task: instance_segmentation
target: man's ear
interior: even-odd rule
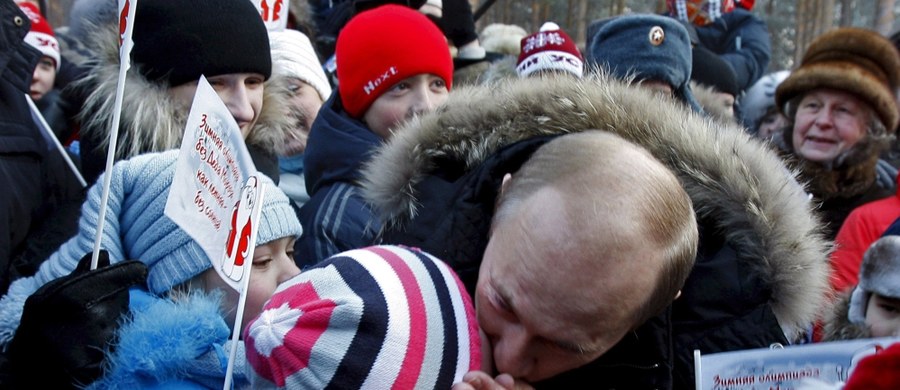
[[[510,180],[513,176],[509,173],[506,173],[503,178],[502,181],[500,191],[500,195],[503,195],[507,189],[509,185]]]

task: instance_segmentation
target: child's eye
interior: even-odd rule
[[[434,80],[432,83],[433,86],[439,88],[445,88],[446,86],[446,84],[444,80],[442,79],[436,79],[438,80]]]
[[[270,258],[266,258],[264,259],[254,260],[253,263],[253,267],[261,268],[264,267],[268,266],[272,261],[272,259]]]
[[[390,89],[393,91],[402,91],[406,90],[410,88],[410,84],[408,82],[402,81],[395,85]]]
[[[883,311],[891,313],[896,315],[900,313],[900,306],[891,304],[881,304],[879,305]]]

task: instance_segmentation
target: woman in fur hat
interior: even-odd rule
[[[864,203],[889,196],[894,192],[896,171],[884,162],[879,169],[879,156],[887,147],[900,117],[894,95],[900,81],[900,56],[888,40],[875,32],[856,28],[840,28],[824,34],[814,41],[807,50],[800,66],[776,89],[776,101],[790,122],[783,133],[784,142],[793,164],[799,168],[802,177],[807,183],[807,190],[819,204],[828,238],[833,238],[851,210]]]

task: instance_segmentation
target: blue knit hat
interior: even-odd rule
[[[692,53],[689,34],[683,25],[673,18],[652,14],[635,14],[614,17],[594,22],[589,29],[588,42],[585,58],[588,63],[601,66],[621,80],[633,75],[638,80],[656,80],[665,82],[671,85],[676,97],[686,103],[696,112],[703,112],[692,93],[689,84],[692,66]]]
[[[108,252],[112,263],[134,259],[146,263],[149,269],[148,289],[155,294],[162,294],[211,267],[211,262],[202,249],[192,238],[163,213],[173,178],[179,150],[171,150],[166,152],[146,154],[116,163],[112,169],[108,204],[100,247]],[[34,276],[19,279],[12,283],[7,294],[0,301],[0,346],[9,341],[18,326],[26,298],[49,281],[70,274],[84,255],[92,252],[98,223],[103,181],[101,177],[89,191],[83,207],[77,235],[66,242],[44,262]],[[287,236],[299,237],[302,230],[293,208],[284,194],[270,179],[260,175],[262,181],[267,186],[257,238],[257,246]]]
[[[126,175],[126,185],[143,191],[126,192],[123,207],[130,206],[134,213],[123,213],[120,218],[124,259],[137,259],[147,264],[149,269],[148,286],[153,293],[160,294],[210,268],[211,262],[198,243],[163,213],[174,174],[179,151],[174,150],[145,157],[140,156],[131,160],[125,170],[132,172],[141,171],[141,175]],[[283,237],[299,237],[303,230],[286,196],[267,176],[259,175],[261,183],[265,184],[266,189],[256,245],[261,245]],[[111,253],[111,259],[120,260]]]

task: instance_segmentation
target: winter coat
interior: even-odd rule
[[[107,352],[103,376],[86,389],[221,389],[224,381],[229,353],[228,344],[230,331],[220,310],[218,295],[198,293],[186,294],[175,299],[158,297],[144,290],[131,289],[129,302],[130,318],[124,321],[117,333],[115,351]],[[247,366],[242,343],[238,343],[240,348],[235,357],[233,381],[236,389],[250,385],[244,370]]]
[[[182,138],[190,107],[181,107],[172,98],[165,83],[151,81],[137,71],[137,66],[132,66],[128,71],[125,92],[123,97],[117,146],[116,161],[141,154],[180,148]],[[109,132],[114,115],[114,107],[119,71],[118,24],[105,24],[93,29],[89,46],[94,49],[94,56],[98,62],[89,73],[75,83],[72,87],[92,91],[85,101],[78,119],[81,124],[81,154],[83,172],[88,183],[92,183],[105,168]],[[284,100],[272,76],[265,85],[262,109],[257,120],[245,141],[256,168],[278,183],[278,174],[276,152],[292,124],[290,118],[283,113],[287,111]]]
[[[35,104],[61,144],[65,146],[76,136],[74,126],[70,122],[71,108],[71,104],[65,100],[59,89],[52,89],[39,100],[34,102]]]
[[[832,289],[836,292],[844,292],[857,284],[860,266],[865,252],[900,216],[900,191],[894,195],[862,205],[851,211],[843,223],[835,238],[835,249],[830,258],[832,273],[831,281]]]
[[[751,87],[767,70],[771,55],[771,49],[770,38],[767,25],[764,21],[747,10],[737,7],[732,11],[724,14],[709,25],[695,27],[700,42],[703,46],[719,55],[733,67],[740,90],[745,90]]]
[[[647,90],[627,86],[602,74],[579,80],[569,77],[549,77],[514,80],[488,87],[459,88],[438,112],[421,117],[404,126],[367,166],[364,172],[366,197],[384,221],[383,242],[421,248],[448,262],[459,273],[471,294],[486,244],[494,205],[503,174],[515,171],[542,143],[557,135],[591,129],[607,129],[645,148],[677,174],[691,199],[703,232],[696,265],[677,301],[667,311],[632,332],[598,360],[537,385],[556,389],[586,383],[596,388],[693,388],[693,349],[708,353],[767,346],[798,337],[813,321],[827,286],[826,243],[817,232],[818,222],[800,185],[775,153],[736,126],[713,123]]]
[[[300,223],[304,227],[302,236],[297,240],[295,247],[295,259],[301,267],[314,264],[340,252],[372,245],[375,241],[376,232],[380,229],[380,223],[361,196],[358,185],[359,171],[363,163],[382,142],[381,138],[370,130],[360,121],[350,118],[341,106],[339,94],[335,92],[320,110],[311,128],[304,157],[304,165],[306,188],[311,197],[299,210]]]
[[[32,118],[31,112],[25,97],[29,90],[33,72],[41,53],[22,41],[29,30],[28,19],[13,2],[4,1],[0,6],[0,119],[0,184],[4,185],[0,193],[0,294],[5,293],[11,281],[34,271],[42,257],[33,254],[42,252],[43,247],[58,246],[63,240],[43,240],[44,234],[57,228],[68,231],[75,224],[63,225],[55,221],[48,221],[48,217],[69,203],[80,204],[82,197],[81,186],[47,136],[39,130]],[[40,241],[41,247],[31,246]]]

